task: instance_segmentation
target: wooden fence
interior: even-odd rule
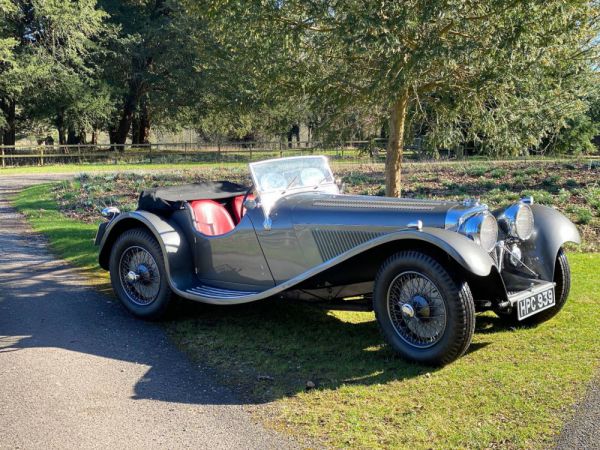
[[[55,164],[119,164],[207,162],[219,163],[244,162],[262,159],[311,154],[324,154],[336,162],[361,163],[381,163],[385,161],[385,149],[388,142],[384,139],[373,139],[366,141],[348,141],[335,144],[328,144],[312,141],[295,141],[291,143],[285,141],[245,142],[179,143],[167,143],[140,145],[46,145],[24,146],[0,146],[1,167],[28,166],[41,166]],[[418,145],[405,147],[404,160],[431,160],[431,157],[425,154]],[[441,159],[462,159],[465,155],[447,151],[440,154]],[[586,155],[585,159],[596,160],[600,155]],[[535,159],[544,155],[531,155]],[[561,159],[568,159],[570,156],[562,156]],[[529,157],[522,157],[516,159],[529,159]]]
[[[243,162],[257,159],[319,153],[338,159],[359,160],[376,160],[385,158],[386,141],[381,139],[366,141],[349,141],[334,145],[324,145],[318,142],[298,141],[291,143],[283,141],[249,142],[176,143],[169,143],[138,145],[46,145],[24,146],[0,146],[0,156],[2,167],[59,164],[75,164],[98,163],[111,164],[130,163],[177,162]]]

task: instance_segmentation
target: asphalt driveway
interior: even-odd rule
[[[221,386],[208,369],[194,365],[170,343],[158,325],[133,319],[115,302],[86,286],[81,277],[63,261],[58,260],[47,251],[44,240],[30,231],[23,218],[10,207],[6,198],[24,185],[67,177],[58,175],[0,178],[0,448],[269,448],[293,448],[295,443],[256,424],[233,394]]]

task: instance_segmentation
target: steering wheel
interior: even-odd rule
[[[254,183],[252,183],[246,192],[241,203],[239,214],[240,220],[243,217],[244,207],[245,202],[250,194],[254,188]]]

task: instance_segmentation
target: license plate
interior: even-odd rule
[[[518,301],[517,305],[518,319],[522,320],[528,317],[555,305],[554,287],[535,294],[533,294]]]

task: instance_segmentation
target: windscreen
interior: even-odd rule
[[[326,156],[300,156],[262,161],[250,164],[250,169],[256,190],[259,196],[261,205],[266,215],[268,215],[272,207],[280,197],[297,192],[309,191],[335,193],[339,193]]]

